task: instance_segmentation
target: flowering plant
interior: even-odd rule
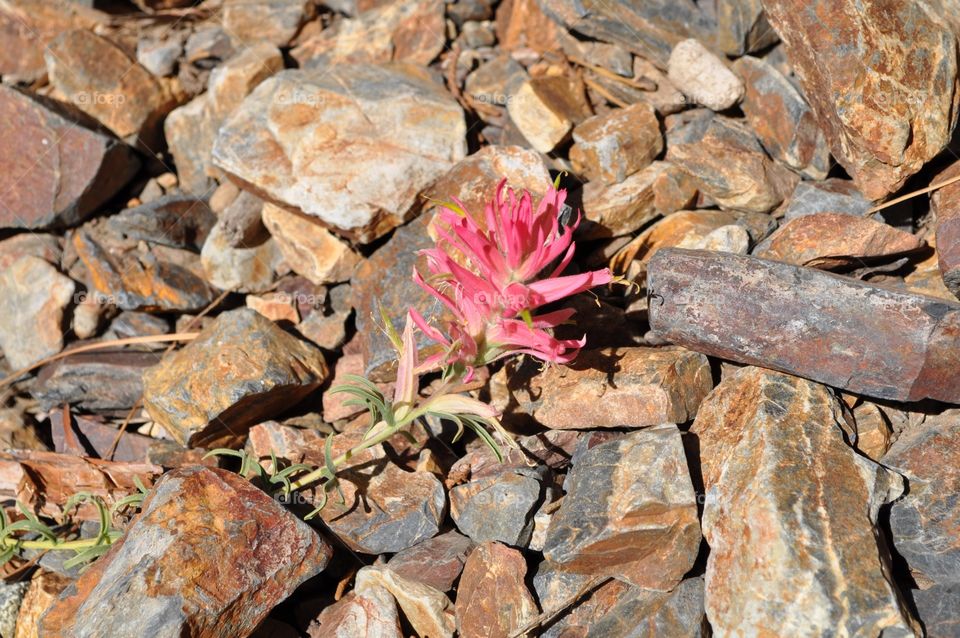
[[[575,311],[569,308],[533,314],[546,305],[614,280],[608,269],[564,275],[574,255],[573,233],[579,222],[579,217],[566,229],[560,221],[567,192],[554,183],[535,208],[529,192],[518,195],[506,188],[506,180],[501,181],[481,220],[474,218],[457,199],[440,207],[437,229],[439,238],[434,247],[424,251],[430,273],[426,277],[414,268],[413,280],[441,302],[450,314],[438,326],[432,324],[415,308],[409,308],[401,337],[387,316],[383,325],[398,354],[398,374],[393,398],[388,400],[373,383],[361,377],[351,377],[352,383],[329,390],[353,395],[350,401],[370,411],[372,424],[358,447],[332,459],[328,440],[325,465],[285,485],[288,492],[324,480],[325,493],[336,485],[336,469],[351,456],[399,434],[420,418],[432,416],[454,422],[458,427],[457,439],[467,427],[477,433],[501,460],[503,455],[491,431],[511,446],[516,444],[500,425],[494,408],[461,392],[463,383],[470,382],[476,369],[513,354],[527,354],[545,362],[566,363],[573,361],[586,339],[557,339],[550,330],[570,320]],[[443,351],[419,362],[414,326],[443,346]],[[420,397],[420,375],[433,370],[443,370],[442,384],[426,398]]]

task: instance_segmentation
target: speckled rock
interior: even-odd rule
[[[646,167],[659,155],[663,148],[663,138],[653,105],[640,102],[608,113],[591,117],[579,124],[573,131],[574,144],[569,153],[574,169],[591,180],[598,179],[607,184],[618,184],[628,176]]]
[[[550,524],[543,556],[564,571],[594,575],[611,575],[639,587],[667,591],[676,586],[695,561],[701,540],[696,497],[677,426],[667,424],[634,433],[596,445],[575,458],[564,484],[566,495]]]
[[[703,512],[703,531],[711,549],[706,568],[706,614],[715,632],[722,635],[761,634],[820,636],[836,631],[866,635],[915,635],[919,630],[898,594],[888,567],[889,555],[877,528],[878,509],[903,493],[903,480],[896,474],[856,453],[843,439],[841,405],[827,387],[795,377],[748,366],[724,380],[704,402],[691,430],[697,437],[706,497]]]
[[[327,377],[327,368],[320,351],[288,334],[248,307],[223,313],[193,341],[144,373],[144,405],[151,417],[183,445],[215,447],[214,443],[243,437],[249,427],[287,409],[319,386]]]
[[[735,105],[744,95],[743,81],[735,74],[715,55],[695,39],[686,39],[676,44],[670,56],[668,66],[668,76],[672,83],[686,95],[691,101],[716,111],[722,111]]]
[[[380,236],[406,220],[418,193],[466,155],[466,129],[462,109],[450,95],[432,80],[425,70],[405,65],[382,66],[357,64],[313,71],[295,70],[282,71],[259,85],[221,128],[213,149],[213,163],[257,192],[263,198],[298,209],[342,233],[365,242]],[[385,153],[392,159],[388,164],[382,161]]]
[[[132,149],[107,132],[96,130],[96,124],[69,111],[51,100],[36,97],[7,86],[0,86],[0,135],[16,153],[5,153],[0,161],[0,190],[5,193],[3,206],[0,210],[0,228],[27,228],[34,229],[77,224],[115,194],[138,170],[140,164]]]
[[[244,478],[225,470],[193,467],[168,473],[157,483],[123,537],[75,582],[40,620],[40,637],[60,636],[130,638],[143,636],[170,637],[189,635],[201,638],[249,635],[274,606],[286,598],[302,582],[319,573],[328,562],[333,549],[309,527]]]
[[[932,6],[920,2],[893,6],[882,0],[863,2],[856,0],[771,0],[764,2],[767,18],[780,36],[810,104],[838,162],[843,165],[867,198],[876,200],[900,189],[907,179],[941,151],[950,139],[960,104],[958,86],[955,35]],[[919,57],[912,54],[920,49],[926,53]]]

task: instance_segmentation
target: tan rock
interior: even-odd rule
[[[590,180],[600,180],[607,184],[618,184],[628,176],[646,167],[659,155],[663,148],[663,140],[654,108],[647,103],[638,103],[627,107],[591,117],[579,124],[573,131],[574,144],[570,151],[570,158],[575,170],[583,174]]]
[[[3,35],[4,45],[0,51],[0,74],[6,83],[29,84],[42,79],[46,72],[44,53],[48,45],[60,34],[67,31],[84,28],[92,29],[107,16],[68,0],[52,0],[40,3],[30,0],[7,0],[0,9],[0,31]]]
[[[555,21],[546,16],[536,0],[506,0],[498,7],[496,15],[496,33],[499,46],[506,51],[527,48],[541,54],[551,50],[559,50],[560,28]]]
[[[682,423],[694,417],[700,402],[712,388],[712,379],[708,360],[702,355],[682,349],[662,349],[635,347],[583,351],[572,364],[547,368],[533,377],[513,369],[509,364],[497,375],[507,379],[505,392],[493,397],[494,405],[507,410],[505,417],[518,413],[529,415],[542,425],[552,429],[590,429],[652,426],[662,423]]]
[[[873,402],[865,401],[853,409],[854,420],[856,424],[856,448],[872,459],[879,462],[891,446],[893,436],[893,432],[886,416],[880,407]]]
[[[297,309],[291,297],[285,293],[267,293],[263,295],[247,295],[244,304],[275,323],[285,321],[295,325],[299,323],[300,319]]]
[[[308,629],[309,638],[327,638],[331,636],[348,636],[352,638],[402,638],[399,615],[395,599],[384,587],[370,585],[363,592],[351,591],[338,601],[324,609],[317,619],[312,622]]]
[[[262,220],[275,241],[287,264],[292,270],[316,284],[330,284],[349,280],[354,270],[362,259],[350,246],[313,219],[268,203],[262,208]]]
[[[507,108],[510,118],[534,149],[542,153],[548,153],[554,150],[559,144],[567,139],[574,125],[581,122],[591,115],[590,108],[586,101],[583,86],[567,77],[558,75],[532,78],[523,83],[508,100]]]
[[[480,545],[469,555],[460,581],[456,603],[456,617],[458,631],[463,638],[506,638],[538,614],[538,609],[524,581],[527,569],[525,560],[520,552],[495,542],[489,542]]]
[[[265,40],[275,46],[287,46],[306,20],[311,17],[313,4],[308,0],[224,0],[222,11],[222,26],[232,39],[245,44],[254,43],[261,40]]]
[[[442,638],[452,638],[456,629],[456,623],[453,604],[444,593],[426,584],[400,576],[387,567],[369,566],[360,569],[355,578],[355,591],[362,595],[371,588],[382,588],[390,592],[396,600],[406,619],[418,635]]]
[[[706,612],[711,625],[718,634],[821,636],[826,633],[919,635],[919,629],[899,597],[888,566],[889,554],[878,538],[877,519],[880,507],[903,493],[903,481],[898,475],[856,453],[844,440],[840,403],[827,387],[796,377],[748,366],[722,382],[704,402],[691,431],[697,436],[706,496],[703,513],[703,531],[711,549],[706,568]]]
[[[16,631],[13,638],[34,638],[38,635],[40,618],[55,602],[63,591],[73,582],[70,578],[56,573],[43,570],[39,570],[34,573],[20,607],[19,613],[16,619]]]
[[[731,107],[743,97],[744,87],[742,80],[736,75],[715,55],[695,39],[686,39],[676,44],[671,53],[668,65],[668,76],[673,84],[691,100],[715,111],[721,111]]]
[[[213,227],[204,244],[201,253],[201,263],[208,282],[222,290],[234,290],[238,292],[258,292],[268,290],[273,285],[275,272],[280,269],[283,257],[277,241],[269,238],[258,245],[247,247],[233,247],[222,229],[222,225],[218,224]]]
[[[666,162],[654,162],[642,170],[629,176],[619,183],[608,185],[599,180],[588,182],[583,189],[583,207],[584,217],[596,225],[587,227],[582,231],[587,238],[597,238],[616,237],[633,233],[662,213],[656,208],[656,198],[654,186],[665,173],[678,172],[676,167]]]

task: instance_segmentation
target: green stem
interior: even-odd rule
[[[0,540],[0,544],[4,547],[19,547],[25,549],[50,550],[82,550],[102,544],[102,538],[81,539],[70,541],[48,540],[21,540],[11,537],[6,537]],[[109,538],[106,544],[110,544]]]

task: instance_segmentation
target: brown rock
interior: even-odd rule
[[[873,402],[865,401],[854,408],[853,413],[857,431],[856,448],[872,460],[879,461],[886,453],[890,446],[894,435],[887,418],[882,409]]]
[[[453,589],[454,584],[460,576],[467,557],[475,545],[473,541],[455,531],[449,531],[415,545],[396,554],[387,563],[390,570],[402,577],[423,583],[442,592],[447,592]]]
[[[519,371],[498,373],[507,377],[507,394],[494,397],[494,404],[509,411],[507,415],[517,412],[531,416],[543,426],[556,429],[580,429],[642,427],[668,422],[681,423],[693,418],[702,399],[713,387],[708,360],[701,355],[681,349],[631,348],[611,348],[584,351],[568,366],[548,368],[532,377]]]
[[[582,84],[567,77],[558,75],[532,78],[524,82],[508,100],[507,108],[510,118],[534,149],[542,153],[549,153],[568,137],[574,125],[583,121],[591,115]]]
[[[0,270],[5,270],[11,267],[21,258],[28,255],[40,258],[55,266],[59,265],[62,257],[61,240],[55,235],[30,232],[24,232],[0,241]]]
[[[83,111],[95,118],[119,137],[132,144],[142,144],[149,152],[159,148],[162,118],[175,106],[174,100],[157,78],[131,58],[118,46],[88,30],[74,30],[62,34],[50,43],[44,55],[51,84],[67,100]]]
[[[663,150],[663,140],[654,108],[650,104],[638,103],[633,105],[589,118],[576,127],[573,132],[574,144],[570,151],[570,158],[575,170],[583,174],[590,180],[598,179],[607,184],[618,184],[628,176],[646,167]]]
[[[706,111],[699,113],[686,125],[671,130],[668,134],[666,158],[690,174],[700,190],[723,208],[762,213],[772,211],[793,189],[800,178],[787,169],[771,161],[753,134],[738,121]]]
[[[293,299],[285,293],[266,293],[260,296],[247,295],[245,299],[245,305],[262,315],[272,322],[287,322],[294,325],[299,323],[300,317]]]
[[[485,106],[505,108],[512,95],[516,90],[529,76],[524,68],[509,55],[501,54],[483,63],[467,75],[464,85],[464,91],[475,101]],[[504,113],[502,109],[498,108],[495,112],[502,118]],[[490,118],[482,114],[485,120]]]
[[[505,51],[512,51],[525,48],[530,49],[540,54],[560,48],[559,40],[561,33],[557,24],[542,11],[536,0],[504,0],[497,9],[495,22],[497,39],[500,47]]]
[[[4,300],[0,306],[0,348],[12,369],[17,370],[24,368],[60,351],[63,347],[63,323],[64,311],[73,301],[75,283],[41,258],[28,255],[22,257],[11,266],[0,271],[0,299]]]
[[[583,187],[583,205],[584,217],[594,224],[584,228],[582,232],[587,239],[613,237],[631,234],[661,214],[656,205],[655,185],[665,174],[682,172],[670,163],[657,161],[619,183],[607,185],[598,180],[589,182]]]
[[[471,552],[466,562],[459,586],[456,604],[456,616],[458,632],[465,638],[506,638],[538,614],[536,605],[524,582],[527,567],[521,552],[495,542],[489,542],[479,546]]]
[[[900,599],[889,572],[887,552],[876,528],[879,508],[903,493],[903,481],[898,475],[858,454],[843,441],[841,406],[829,389],[813,382],[749,366],[722,382],[704,402],[691,431],[698,437],[706,497],[703,514],[703,531],[711,549],[706,568],[706,614],[715,633],[722,634],[819,636],[836,631],[869,635],[915,635],[919,630]]]
[[[291,53],[301,68],[323,68],[340,63],[366,63],[407,62],[425,67],[443,50],[446,39],[446,29],[444,21],[444,3],[440,0],[414,0],[389,4],[363,11],[355,18],[348,18],[337,22],[297,46]]]
[[[0,51],[0,72],[5,84],[31,84],[42,79],[46,72],[44,53],[46,48],[60,33],[79,28],[92,28],[106,16],[77,3],[66,0],[54,0],[38,3],[33,0],[8,0],[0,10],[0,32],[4,45]]]
[[[222,24],[224,29],[232,39],[245,44],[251,44],[261,40],[265,40],[275,46],[287,46],[304,23],[312,14],[312,3],[308,0],[224,0],[222,12]]]
[[[756,256],[792,264],[828,270],[832,270],[861,265],[866,260],[878,260],[916,251],[925,246],[921,238],[870,218],[856,217],[839,213],[822,213],[795,218],[782,225],[753,252]]]
[[[40,618],[56,601],[65,588],[72,583],[71,579],[56,573],[43,570],[39,570],[34,573],[20,607],[19,613],[16,619],[16,631],[12,638],[34,638],[38,635]]]
[[[299,584],[322,571],[333,551],[306,523],[302,522],[245,479],[227,470],[191,468],[167,473],[153,489],[123,538],[78,579],[40,620],[40,636],[64,636],[84,632],[100,636],[237,636],[250,634],[274,606],[291,594]]]
[[[49,419],[51,435],[55,451],[62,454],[80,454],[84,456],[101,459],[107,457],[115,461],[133,463],[150,463],[150,448],[152,444],[162,442],[147,436],[140,435],[132,431],[125,431],[119,437],[114,454],[110,455],[114,440],[118,437],[118,429],[94,418],[74,415],[65,423],[63,410],[51,410]]]
[[[215,442],[230,442],[243,437],[250,426],[288,408],[316,389],[327,377],[327,367],[319,351],[283,331],[253,310],[244,308],[224,313],[195,340],[144,373],[144,405],[151,417],[184,446],[214,446]]]
[[[5,193],[0,222],[1,228],[28,228],[33,229],[77,224],[118,191],[137,171],[140,165],[131,148],[105,132],[98,131],[92,123],[52,101],[27,94],[5,86],[0,86],[0,135],[16,153],[5,153],[0,163],[0,190]]]
[[[576,457],[564,483],[566,495],[552,519],[543,552],[546,559],[559,565],[562,570],[582,574],[614,576],[639,587],[667,591],[677,585],[696,559],[701,539],[696,497],[685,457],[680,433],[676,426],[668,424],[633,433],[596,445]]]
[[[931,195],[931,207],[936,217],[936,238],[938,265],[944,284],[956,297],[960,298],[960,182],[955,182],[940,189]],[[938,183],[960,175],[960,163],[959,161],[937,175],[933,181]]]
[[[407,220],[419,192],[466,155],[465,125],[462,110],[451,95],[433,81],[425,70],[406,65],[338,65],[327,70],[284,70],[260,84],[220,130],[213,151],[214,164],[248,186],[263,198],[306,213],[339,232],[367,243]],[[392,158],[388,165],[382,161],[385,154]]]
[[[453,638],[456,627],[453,604],[444,593],[417,580],[402,577],[388,567],[368,566],[360,569],[355,578],[355,589],[360,595],[372,588],[381,588],[387,590],[396,600],[405,617],[418,636],[425,636],[441,638]]]
[[[778,41],[777,34],[770,26],[764,13],[762,0],[718,0],[715,10],[717,21],[716,44],[722,52],[730,56],[740,56],[765,49]]]
[[[732,69],[742,78],[746,88],[741,106],[752,129],[771,156],[809,179],[820,180],[825,178],[830,167],[830,153],[826,140],[817,123],[815,115],[797,89],[778,71],[770,64],[758,58],[746,56],[737,60]]]
[[[946,146],[956,121],[960,97],[958,89],[955,37],[946,23],[925,4],[898,5],[896,12],[884,2],[829,1],[771,0],[764,3],[768,19],[782,39],[811,106],[838,162],[847,170],[866,197],[876,200],[898,190],[905,181]],[[919,49],[927,53],[919,58],[912,54]]]
[[[347,636],[359,638],[402,638],[399,616],[395,600],[387,590],[379,586],[369,586],[361,592],[351,591],[335,603],[325,608],[318,618],[312,622],[308,629],[309,638],[326,638],[330,636]]]
[[[263,201],[248,191],[236,191],[234,197],[219,210],[213,207],[215,192],[211,199],[211,208],[217,212],[218,216],[217,222],[231,247],[246,247],[258,245],[270,237],[262,221]],[[232,183],[226,181],[232,188],[237,189]]]
[[[362,258],[345,242],[341,240],[315,220],[303,215],[286,210],[268,203],[263,205],[262,216],[263,222],[272,236],[285,260],[292,270],[316,284],[330,284],[349,280],[354,270]]]
[[[145,369],[160,362],[159,355],[148,352],[105,352],[101,351],[78,354],[44,366],[37,377],[37,382],[30,392],[46,410],[66,404],[94,412],[101,412],[131,409],[139,400],[142,393],[141,375]]]
[[[830,178],[818,182],[800,181],[783,207],[785,221],[801,216],[825,213],[837,213],[858,216],[864,216],[873,203],[862,196],[852,181],[844,179]],[[875,218],[885,219],[882,210]]]
[[[912,401],[924,398],[960,403],[960,378],[950,373],[958,358],[956,336],[960,330],[960,305],[914,294],[898,292],[829,273],[744,256],[677,249],[660,250],[649,262],[650,325],[653,331],[667,340],[715,356],[804,376],[850,392],[878,398]]]

